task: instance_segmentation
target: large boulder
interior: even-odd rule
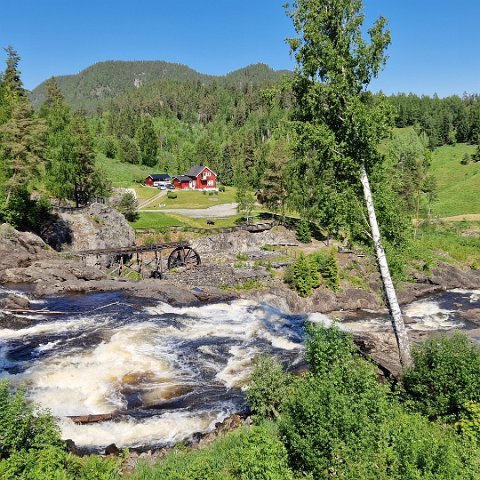
[[[110,248],[127,247],[135,245],[135,233],[123,215],[113,208],[99,203],[94,203],[87,208],[76,211],[59,213],[56,221],[48,225],[43,231],[44,238],[54,249],[68,252],[72,251],[94,250]],[[88,259],[88,264],[92,265],[109,266],[110,260],[107,256],[97,258],[93,257]]]
[[[283,227],[275,227],[274,229],[256,233],[252,233],[247,231],[239,231],[206,237],[201,238],[192,242],[193,248],[201,254],[207,254],[220,252],[234,255],[247,252],[258,251],[263,247],[267,245],[277,245],[296,244],[295,234]]]

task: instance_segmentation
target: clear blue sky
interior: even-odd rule
[[[284,38],[293,35],[293,28],[282,7],[284,0],[142,0],[2,0],[0,7],[0,46],[12,45],[22,57],[21,68],[25,86],[31,89],[50,76],[75,73],[100,60],[164,60],[185,64],[203,73],[223,74],[252,63],[263,62],[277,69],[294,67]],[[385,93],[406,92],[445,95],[480,92],[480,42],[479,38],[480,0],[364,0],[368,24],[381,13],[388,18],[393,40],[388,53],[390,57],[387,66],[373,86],[375,90],[382,89]],[[3,64],[5,56],[2,51],[0,58]]]

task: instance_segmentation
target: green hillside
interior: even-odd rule
[[[476,147],[471,145],[462,144],[458,144],[454,146],[443,146],[438,148],[434,151],[431,168],[433,173],[436,177],[438,190],[438,199],[433,205],[433,214],[443,217],[465,214],[480,214],[480,162],[471,162],[467,165],[462,165],[461,161],[465,153],[473,154]]]
[[[108,61],[95,64],[74,75],[70,75],[55,77],[65,97],[66,103],[76,108],[81,107],[89,111],[94,111],[99,102],[116,97],[129,90],[141,87],[156,81],[168,80],[183,81],[198,81],[204,83],[214,82],[226,85],[242,86],[246,83],[260,84],[277,81],[286,71],[276,71],[263,64],[251,65],[222,76],[212,76],[200,73],[184,65],[160,61]],[[30,98],[36,109],[44,102],[46,89],[44,81],[31,92]]]

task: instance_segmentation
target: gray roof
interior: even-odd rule
[[[193,177],[197,178],[196,177],[206,168],[209,168],[210,172],[212,170],[208,167],[201,165],[199,166],[192,166],[188,172],[187,171],[186,176]],[[212,173],[214,173],[213,170]]]
[[[169,181],[171,177],[167,174],[165,173],[161,173],[163,174],[152,174],[148,176],[151,177],[153,181]]]
[[[191,181],[192,179],[192,177],[188,176],[176,176],[172,178],[175,178],[181,182]]]

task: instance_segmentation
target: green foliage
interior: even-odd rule
[[[128,192],[123,194],[120,200],[116,206],[117,210],[122,213],[129,222],[134,222],[138,220],[139,214],[137,210],[138,206],[137,201],[132,193]]]
[[[52,416],[45,412],[40,412],[26,401],[24,390],[12,391],[7,381],[0,381],[0,479],[5,480],[49,480],[53,479],[72,480],[90,480],[94,478],[101,480],[118,480],[119,464],[115,461],[106,461],[98,457],[93,457],[86,459],[78,459],[67,453],[58,428]]]
[[[458,432],[467,437],[471,440],[477,443],[480,442],[480,404],[473,401],[468,401],[464,406],[464,411],[461,418],[455,425]]]
[[[301,220],[298,224],[296,228],[296,239],[300,242],[305,244],[310,243],[312,238],[310,226],[309,222],[305,220]]]
[[[135,141],[126,135],[124,135],[119,139],[119,143],[118,147],[119,151],[118,157],[119,156],[120,161],[132,164],[136,164],[140,163],[140,153],[137,145]]]
[[[480,402],[480,350],[468,337],[460,333],[456,333],[452,336],[440,335],[432,337],[413,349],[414,367],[405,371],[404,376],[405,397],[411,404],[411,408],[432,419],[439,419],[449,422],[454,422],[460,419],[466,410],[469,401]]]
[[[242,428],[229,434],[207,447],[194,451],[175,450],[155,465],[141,464],[137,470],[132,476],[132,480],[226,480],[244,479],[253,480],[288,480],[292,478],[285,449],[279,438],[276,426],[270,422],[250,428]]]
[[[471,155],[470,155],[467,153],[465,153],[460,163],[463,165],[468,165],[470,163],[471,159]]]
[[[327,257],[324,263],[319,267],[319,271],[327,287],[328,288],[335,292],[339,290],[339,273],[337,253],[336,253],[335,249],[330,249]]]
[[[278,359],[267,356],[261,356],[256,358],[251,376],[249,387],[246,397],[247,402],[254,413],[261,418],[270,418],[278,415],[278,411],[282,402],[287,394],[293,379],[289,374],[284,372],[282,365]]]
[[[290,265],[287,270],[285,276],[285,280],[301,297],[306,297],[312,293],[313,289],[318,287],[320,284],[320,276],[314,264],[302,253],[301,253],[294,264]]]
[[[157,159],[158,143],[152,121],[150,117],[143,117],[141,124],[136,133],[137,141],[140,154],[140,159],[142,164],[152,167],[157,165]]]
[[[377,383],[375,367],[359,355],[351,342],[351,337],[337,328],[327,328],[307,325],[306,357],[309,369],[304,379],[297,382],[280,406],[281,416],[279,424],[280,432],[289,455],[290,464],[294,471],[316,479],[342,478],[346,479],[373,480],[380,478],[385,480],[426,479],[474,479],[479,475],[478,451],[472,444],[464,442],[455,432],[453,428],[437,425],[418,415],[405,412],[390,393],[388,386]]]
[[[167,194],[167,198],[171,199],[175,199],[177,198],[177,194],[172,192],[168,192]]]

